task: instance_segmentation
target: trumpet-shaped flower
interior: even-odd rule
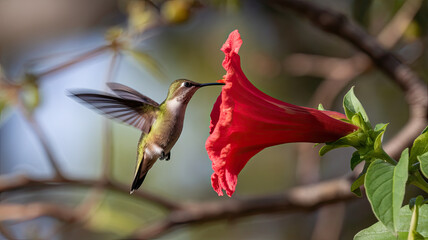
[[[211,115],[210,134],[206,142],[206,149],[211,160],[214,172],[211,178],[213,188],[219,195],[223,195],[223,188],[229,197],[234,193],[238,175],[250,158],[266,147],[285,143],[298,142],[309,142],[320,143],[334,141],[356,130],[358,127],[341,120],[346,119],[345,115],[337,112],[318,110],[294,105],[281,101],[263,93],[250,83],[241,69],[239,51],[242,41],[239,32],[236,30],[231,33],[221,49],[226,54],[222,65],[227,72],[221,81],[225,83],[221,93],[214,105]]]

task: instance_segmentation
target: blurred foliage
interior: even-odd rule
[[[262,1],[216,0],[208,1],[186,0],[117,0],[117,9],[104,13],[105,19],[80,30],[79,34],[104,35],[104,42],[97,40],[98,46],[107,46],[101,53],[109,52],[130,57],[143,68],[135,70],[122,61],[118,68],[117,82],[130,82],[152,98],[163,98],[168,84],[172,79],[183,77],[204,81],[218,80],[224,74],[221,63],[223,57],[218,49],[230,31],[238,27],[246,39],[247,48],[242,51],[242,64],[250,80],[267,94],[295,104],[306,105],[323,78],[319,76],[294,76],[284,69],[284,58],[295,53],[319,54],[323,56],[348,58],[356,52],[349,44],[316,29],[305,20],[289,12],[279,13]],[[78,172],[89,171],[92,178],[98,178],[100,169],[96,153],[100,152],[98,130],[102,118],[88,111],[75,112],[72,105],[58,106],[69,100],[53,99],[59,95],[66,97],[60,86],[69,88],[82,87],[84,82],[103,80],[109,68],[88,80],[79,69],[91,68],[96,55],[72,57],[57,66],[38,72],[33,69],[21,71],[23,63],[39,46],[29,45],[8,54],[8,46],[1,46],[0,62],[6,70],[0,70],[0,120],[4,119],[4,109],[11,109],[21,102],[27,110],[46,122],[44,126],[57,150],[63,168],[68,169],[79,160],[67,156],[65,152],[88,153]],[[203,149],[203,141],[208,133],[209,110],[218,92],[206,92],[195,97],[188,107],[199,114],[188,114],[182,138],[175,147],[172,160],[153,170],[145,185],[147,190],[177,201],[201,199],[219,199],[210,188],[209,177],[211,173],[210,164]],[[86,224],[73,226],[73,231],[57,233],[59,239],[119,239],[165,216],[166,211],[152,204],[121,194],[108,191],[91,207]],[[285,216],[256,216],[237,221],[230,220],[186,228],[165,235],[164,239],[249,239],[253,238],[280,239],[309,239],[317,213]],[[241,174],[237,195],[258,195],[278,192],[296,184],[296,152],[293,144],[269,148],[255,156]],[[407,119],[407,109],[402,92],[383,74],[373,67],[351,82],[373,122],[391,122],[385,141],[397,133]],[[37,144],[14,115],[10,121],[0,125],[0,174],[12,174],[24,170],[38,177],[49,177],[51,173]],[[403,0],[385,1],[361,0],[344,1],[330,0],[315,2],[343,12],[375,36],[383,28],[407,1]],[[428,76],[427,65],[428,1],[423,1],[422,6],[400,40],[391,50],[403,59],[427,82]],[[114,178],[129,185],[135,154],[135,149],[138,132],[118,127],[114,137]],[[367,202],[356,201],[348,206],[340,239],[350,239],[360,230],[376,222]],[[35,188],[29,199],[76,206],[91,192],[72,189],[52,196]],[[347,173],[348,164],[341,159],[350,158],[351,152],[328,154],[324,157],[319,171],[322,180]],[[6,223],[16,234],[26,229],[26,234],[34,239],[45,237],[45,228],[56,228],[41,218],[26,224]],[[60,41],[70,38],[76,48],[82,43],[73,38],[73,31],[61,24]],[[51,115],[45,113],[48,108],[57,116],[66,115],[59,122],[47,121]],[[17,197],[0,193],[0,201],[20,202]],[[66,76],[63,70],[76,73],[73,82],[65,82]],[[366,231],[383,230],[381,224],[377,223]],[[58,75],[43,74],[59,67]],[[409,219],[411,212],[407,208],[400,211]],[[86,136],[77,135],[78,129],[87,129]],[[89,62],[77,68],[70,68],[74,63]],[[86,144],[86,149],[79,149],[74,144]],[[78,118],[86,117],[87,127]],[[69,129],[68,134],[54,129]],[[50,46],[40,51],[50,53]],[[337,109],[340,104],[337,100],[333,106]],[[111,55],[101,55],[111,61]],[[15,194],[27,193],[23,190]],[[66,118],[76,115],[74,119]]]
[[[148,70],[155,76],[159,79],[161,80],[166,78],[164,72],[161,67],[159,63],[148,54],[142,51],[134,49],[132,49],[126,50],[125,48],[124,52],[129,54],[135,61]]]
[[[146,28],[146,27],[155,23],[157,17],[156,14],[151,6],[145,1],[138,1],[132,0],[134,1],[129,1],[126,8],[127,9],[128,17],[128,24],[129,28],[138,33],[139,33],[143,32]]]
[[[114,235],[113,239],[131,235],[136,230],[147,225],[147,224],[160,219],[165,216],[160,209],[149,203],[134,200],[130,200],[128,196],[121,194],[113,193],[109,193],[104,195],[102,200],[97,205],[92,208],[92,213],[88,214],[92,216],[86,226],[93,231],[98,232],[107,232]]]
[[[170,0],[163,3],[161,10],[161,14],[163,18],[167,21],[171,23],[182,23],[186,21],[187,21],[190,15],[190,9],[191,1],[185,0]]]
[[[353,0],[352,8],[353,18],[359,23],[363,26],[366,27],[369,25],[370,21],[370,16],[369,14],[371,6],[373,2],[373,0]]]
[[[39,106],[40,102],[40,94],[38,84],[38,77],[32,74],[26,74],[23,81],[20,94],[24,107],[31,112],[32,112]]]

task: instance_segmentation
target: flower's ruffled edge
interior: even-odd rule
[[[232,111],[234,103],[232,99],[228,98],[227,94],[223,94],[223,92],[228,92],[232,87],[232,83],[230,80],[235,73],[235,69],[232,64],[237,61],[232,60],[238,55],[242,40],[237,29],[231,33],[221,49],[225,55],[222,65],[227,73],[223,77],[225,84],[220,95],[214,105],[213,110],[211,113],[210,134],[207,140],[206,145],[207,152],[208,152],[212,161],[212,165],[214,172],[211,177],[212,186],[219,196],[223,195],[222,189],[225,189],[228,196],[231,196],[235,190],[235,188],[237,181],[237,175],[229,172],[226,167],[227,163],[226,159],[231,149],[231,143],[223,143],[225,147],[223,147],[219,152],[212,143],[217,143],[221,138],[221,134],[227,132],[232,120]]]
[[[237,85],[238,85],[259,98],[276,106],[281,107],[287,106],[293,108],[297,106],[283,102],[264,93],[255,87],[246,77],[241,68],[240,61],[239,50],[242,44],[242,40],[238,30],[233,30],[221,49],[225,55],[222,65],[227,72],[222,81],[226,84],[223,88],[222,92],[215,103],[211,113],[210,134],[206,142],[206,148],[210,158],[212,161],[212,165],[214,172],[211,177],[212,186],[219,196],[223,195],[223,189],[226,190],[227,195],[230,196],[234,193],[237,182],[237,173],[230,172],[227,163],[228,156],[232,149],[231,143],[221,143],[224,147],[219,151],[213,146],[220,144],[217,142],[221,141],[221,135],[227,133],[228,129],[232,122],[234,102],[226,93],[231,90],[233,83],[232,78],[237,75]],[[332,111],[322,111],[325,115],[338,121],[342,119],[346,119],[346,116],[340,113]],[[311,111],[318,111],[311,108],[299,107]]]

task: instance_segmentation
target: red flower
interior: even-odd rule
[[[223,66],[227,72],[222,81],[226,83],[211,112],[211,118],[210,135],[206,142],[206,149],[211,160],[214,172],[211,178],[213,188],[219,195],[223,195],[223,188],[229,197],[234,193],[238,175],[250,158],[266,147],[291,142],[312,142],[317,143],[334,141],[356,130],[358,127],[340,120],[346,118],[344,114],[328,111],[324,111],[293,105],[279,100],[265,94],[251,84],[242,71],[238,52],[242,42],[239,32],[235,30],[230,35],[221,49],[225,54]]]

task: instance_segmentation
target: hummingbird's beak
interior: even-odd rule
[[[200,84],[199,87],[211,86],[216,85],[225,85],[225,83],[206,83],[204,84]]]

